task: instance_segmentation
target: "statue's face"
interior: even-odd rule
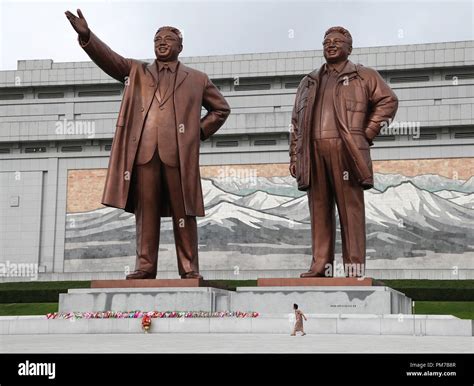
[[[323,50],[325,58],[328,63],[333,63],[342,62],[346,60],[350,54],[352,50],[348,40],[342,33],[336,32],[332,32],[326,36],[323,42]]]
[[[154,40],[154,46],[156,58],[161,61],[175,61],[178,57],[183,48],[179,40],[178,36],[174,33],[168,30],[162,30],[156,34]]]

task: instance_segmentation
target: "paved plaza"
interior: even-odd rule
[[[0,352],[6,353],[143,353],[147,352],[158,353],[474,353],[474,337],[393,336],[363,335],[309,335],[292,337],[288,335],[276,334],[86,334],[71,334],[59,335],[46,334],[42,335],[8,335],[0,336]]]

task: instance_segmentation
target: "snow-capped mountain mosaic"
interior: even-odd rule
[[[431,174],[408,177],[398,174],[375,174],[375,188],[365,192],[367,244],[367,266],[378,266],[385,261],[401,259],[406,262],[410,260],[449,267],[456,263],[468,268],[474,267],[474,177],[467,180],[456,180]],[[307,195],[297,190],[294,178],[289,177],[257,177],[249,181],[233,178],[202,179],[202,183],[206,212],[206,217],[198,218],[200,260],[205,262],[207,254],[217,265],[220,257],[228,266],[222,268],[230,269],[235,264],[252,266],[252,259],[260,259],[262,267],[277,267],[279,263],[272,260],[272,256],[283,258],[288,265],[306,255],[305,262],[311,257],[310,222]],[[121,258],[128,257],[131,262],[135,253],[135,227],[134,216],[117,209],[103,208],[83,213],[71,213],[67,214],[65,257],[76,268],[87,260],[91,270]],[[170,219],[163,219],[162,224],[160,253],[174,253],[174,243]],[[338,224],[336,252],[341,250]]]

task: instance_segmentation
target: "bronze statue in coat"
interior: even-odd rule
[[[190,68],[179,62],[178,57],[182,49],[182,35],[178,29],[166,26],[159,28],[154,38],[156,61],[149,63],[122,57],[107,46],[90,30],[82,12],[78,9],[78,17],[67,10],[66,15],[79,36],[79,43],[92,60],[108,75],[125,84],[124,93],[117,121],[102,201],[104,205],[119,208],[136,215],[136,270],[128,275],[126,279],[147,279],[156,278],[161,217],[172,217],[179,273],[182,278],[203,278],[199,273],[196,216],[204,216],[204,209],[199,167],[199,153],[200,141],[209,138],[223,125],[230,112],[229,105],[217,88],[204,73]],[[202,106],[208,111],[201,119]]]
[[[311,221],[312,251],[313,259],[309,270],[300,277],[333,277],[336,228],[335,219],[335,204],[337,205],[341,227],[342,257],[346,276],[364,276],[366,247],[364,191],[373,187],[373,171],[369,147],[384,123],[388,124],[395,115],[398,105],[397,97],[376,70],[348,61],[352,48],[352,38],[349,31],[341,27],[332,27],[324,35],[323,50],[326,63],[303,78],[298,88],[292,115],[290,146],[290,174],[297,179],[298,190],[307,191]]]

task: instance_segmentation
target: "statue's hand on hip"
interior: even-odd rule
[[[292,177],[296,178],[296,163],[292,162],[294,163],[290,163],[289,170]]]

